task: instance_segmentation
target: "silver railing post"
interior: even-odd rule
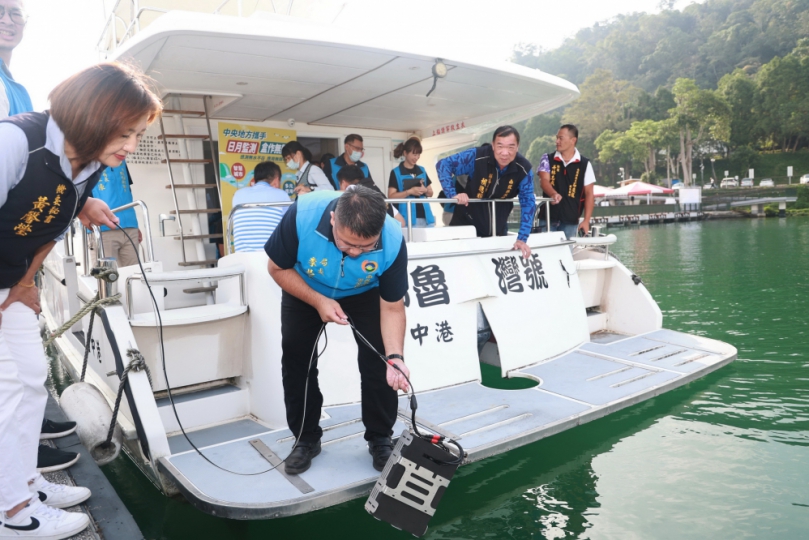
[[[91,225],[91,230],[96,242],[97,255],[97,259],[106,258],[102,241],[100,227],[96,225]]]
[[[74,235],[73,224],[72,221],[66,231],[64,239],[64,250],[67,257],[73,257],[73,247]]]
[[[85,276],[89,275],[89,260],[90,262],[89,250],[88,233],[83,226],[78,218],[76,218],[73,223],[81,235],[82,245],[82,253],[83,275]]]
[[[142,200],[137,200],[130,203],[110,210],[115,213],[138,206],[141,208],[144,217],[143,224],[146,234],[146,248],[147,262],[151,262],[154,261],[154,252],[148,207],[146,205]]]

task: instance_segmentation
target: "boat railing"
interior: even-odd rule
[[[238,277],[239,284],[240,306],[246,306],[245,273],[245,268],[239,264],[231,266],[155,273],[150,272],[148,279],[149,284],[167,283],[187,281],[203,282],[207,284],[229,278]],[[125,279],[127,312],[132,316],[133,310],[132,281],[145,281],[142,272],[136,272]]]
[[[112,52],[119,46],[139,32],[141,28],[141,18],[146,13],[154,13],[163,14],[168,13],[172,10],[153,6],[142,6],[140,0],[117,0],[105,22],[96,47],[101,52],[107,54]],[[226,6],[231,3],[231,0],[223,0],[213,12],[204,11],[218,16]],[[240,17],[244,16],[243,0],[233,0],[236,6],[236,15]],[[125,11],[127,6],[129,7],[129,21],[119,14],[120,11]],[[122,33],[118,33],[119,25],[124,28]],[[290,2],[289,10],[294,3]],[[104,43],[109,39],[109,44]]]
[[[233,231],[233,222],[235,214],[239,210],[253,208],[283,207],[290,206],[294,202],[248,203],[235,205],[230,212],[226,223],[225,240],[225,254],[231,254],[231,239]],[[389,199],[384,202],[391,204],[406,204],[410,205],[421,204],[457,204],[457,200],[453,198],[403,199]],[[469,203],[490,204],[492,209],[491,214],[491,231],[496,230],[496,219],[495,204],[502,203],[520,204],[512,199],[491,200],[475,199],[469,199]],[[552,199],[541,197],[535,197],[536,206],[531,221],[533,226],[535,222],[540,203],[546,206],[546,215],[550,215],[550,204]],[[412,220],[407,219],[407,234],[408,242],[413,241]]]
[[[149,213],[147,205],[141,200],[136,200],[132,202],[110,210],[115,213],[128,209],[136,207],[140,207],[142,211],[143,215],[142,225],[145,231],[146,261],[143,262],[150,262],[154,261],[154,250],[151,230]]]
[[[78,218],[75,218],[66,232],[64,240],[65,244],[65,256],[74,256],[73,247],[74,231],[78,230],[86,233],[82,235],[83,273],[84,277],[90,275],[90,263],[88,234],[93,234],[95,238],[98,251],[98,258],[105,258],[103,244],[101,241],[101,231],[99,227],[93,225],[89,229],[84,227]],[[154,251],[151,232],[149,211],[147,206],[142,200],[137,200],[110,210],[115,213],[131,208],[140,207],[143,213],[143,219],[141,223],[145,231],[146,260],[142,262],[150,262],[154,261]]]

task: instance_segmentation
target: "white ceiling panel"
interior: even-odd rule
[[[435,127],[465,121],[471,131],[476,121],[482,130],[500,118],[512,121],[544,111],[543,105],[555,108],[574,99],[579,94],[574,85],[541,72],[505,62],[500,64],[477,63],[473,51],[458,50],[455,58],[438,52],[443,47],[436,45],[434,54],[429,43],[409,41],[398,33],[348,32],[333,26],[298,22],[291,18],[280,20],[247,20],[234,17],[172,12],[160,17],[124,45],[117,57],[139,61],[164,88],[175,92],[206,93],[243,96],[217,111],[216,117],[253,121],[295,119],[301,123],[413,132],[428,136]],[[429,98],[425,96],[432,86],[431,68],[439,54],[450,69]]]
[[[264,95],[294,98],[293,103],[303,99],[307,95],[313,95],[331,88],[329,85],[319,85],[293,81],[276,81],[247,77],[236,79],[225,75],[175,70],[166,70],[161,72],[151,71],[149,75],[159,80],[164,87],[174,89],[185,89],[190,92],[194,87],[199,91],[215,90],[224,93],[230,93]],[[247,82],[247,85],[238,85],[237,82]]]
[[[217,51],[207,51],[184,47],[175,47],[170,45],[165,46],[153,63],[152,69],[159,71],[163,69],[182,66],[184,70],[228,75],[233,77],[248,76],[265,76],[278,80],[298,81],[307,83],[336,85],[363,74],[365,70],[340,66],[307,63],[296,60],[274,58],[254,55],[248,52],[242,54]]]
[[[391,53],[343,47],[333,44],[328,45],[308,43],[303,40],[278,40],[270,38],[245,38],[234,36],[224,36],[213,39],[209,36],[183,35],[172,38],[172,43],[176,41],[177,45],[205,51],[214,51],[241,54],[247,52],[252,55],[285,59],[342,67],[366,70],[382,64],[393,56]]]

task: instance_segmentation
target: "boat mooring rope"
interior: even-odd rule
[[[120,300],[121,293],[102,299],[96,294],[92,300],[80,308],[75,315],[53,332],[49,336],[43,343],[46,348],[52,344],[54,340],[63,334],[80,320],[88,313],[95,310],[98,307],[114,303]],[[89,348],[89,333],[85,342],[86,348]],[[92,330],[92,317],[91,320],[91,325],[88,330]],[[87,359],[87,353],[85,353],[85,364]]]
[[[142,354],[136,349],[127,349],[127,356],[130,360],[122,373],[119,380],[119,386],[113,411],[110,426],[106,440],[103,445],[109,445],[113,436],[122,397],[128,378],[130,371],[145,371],[151,388],[153,387],[150,370]]]

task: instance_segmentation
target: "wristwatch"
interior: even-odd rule
[[[391,354],[386,357],[389,360],[398,359],[404,362],[404,358],[402,355],[398,354]]]

